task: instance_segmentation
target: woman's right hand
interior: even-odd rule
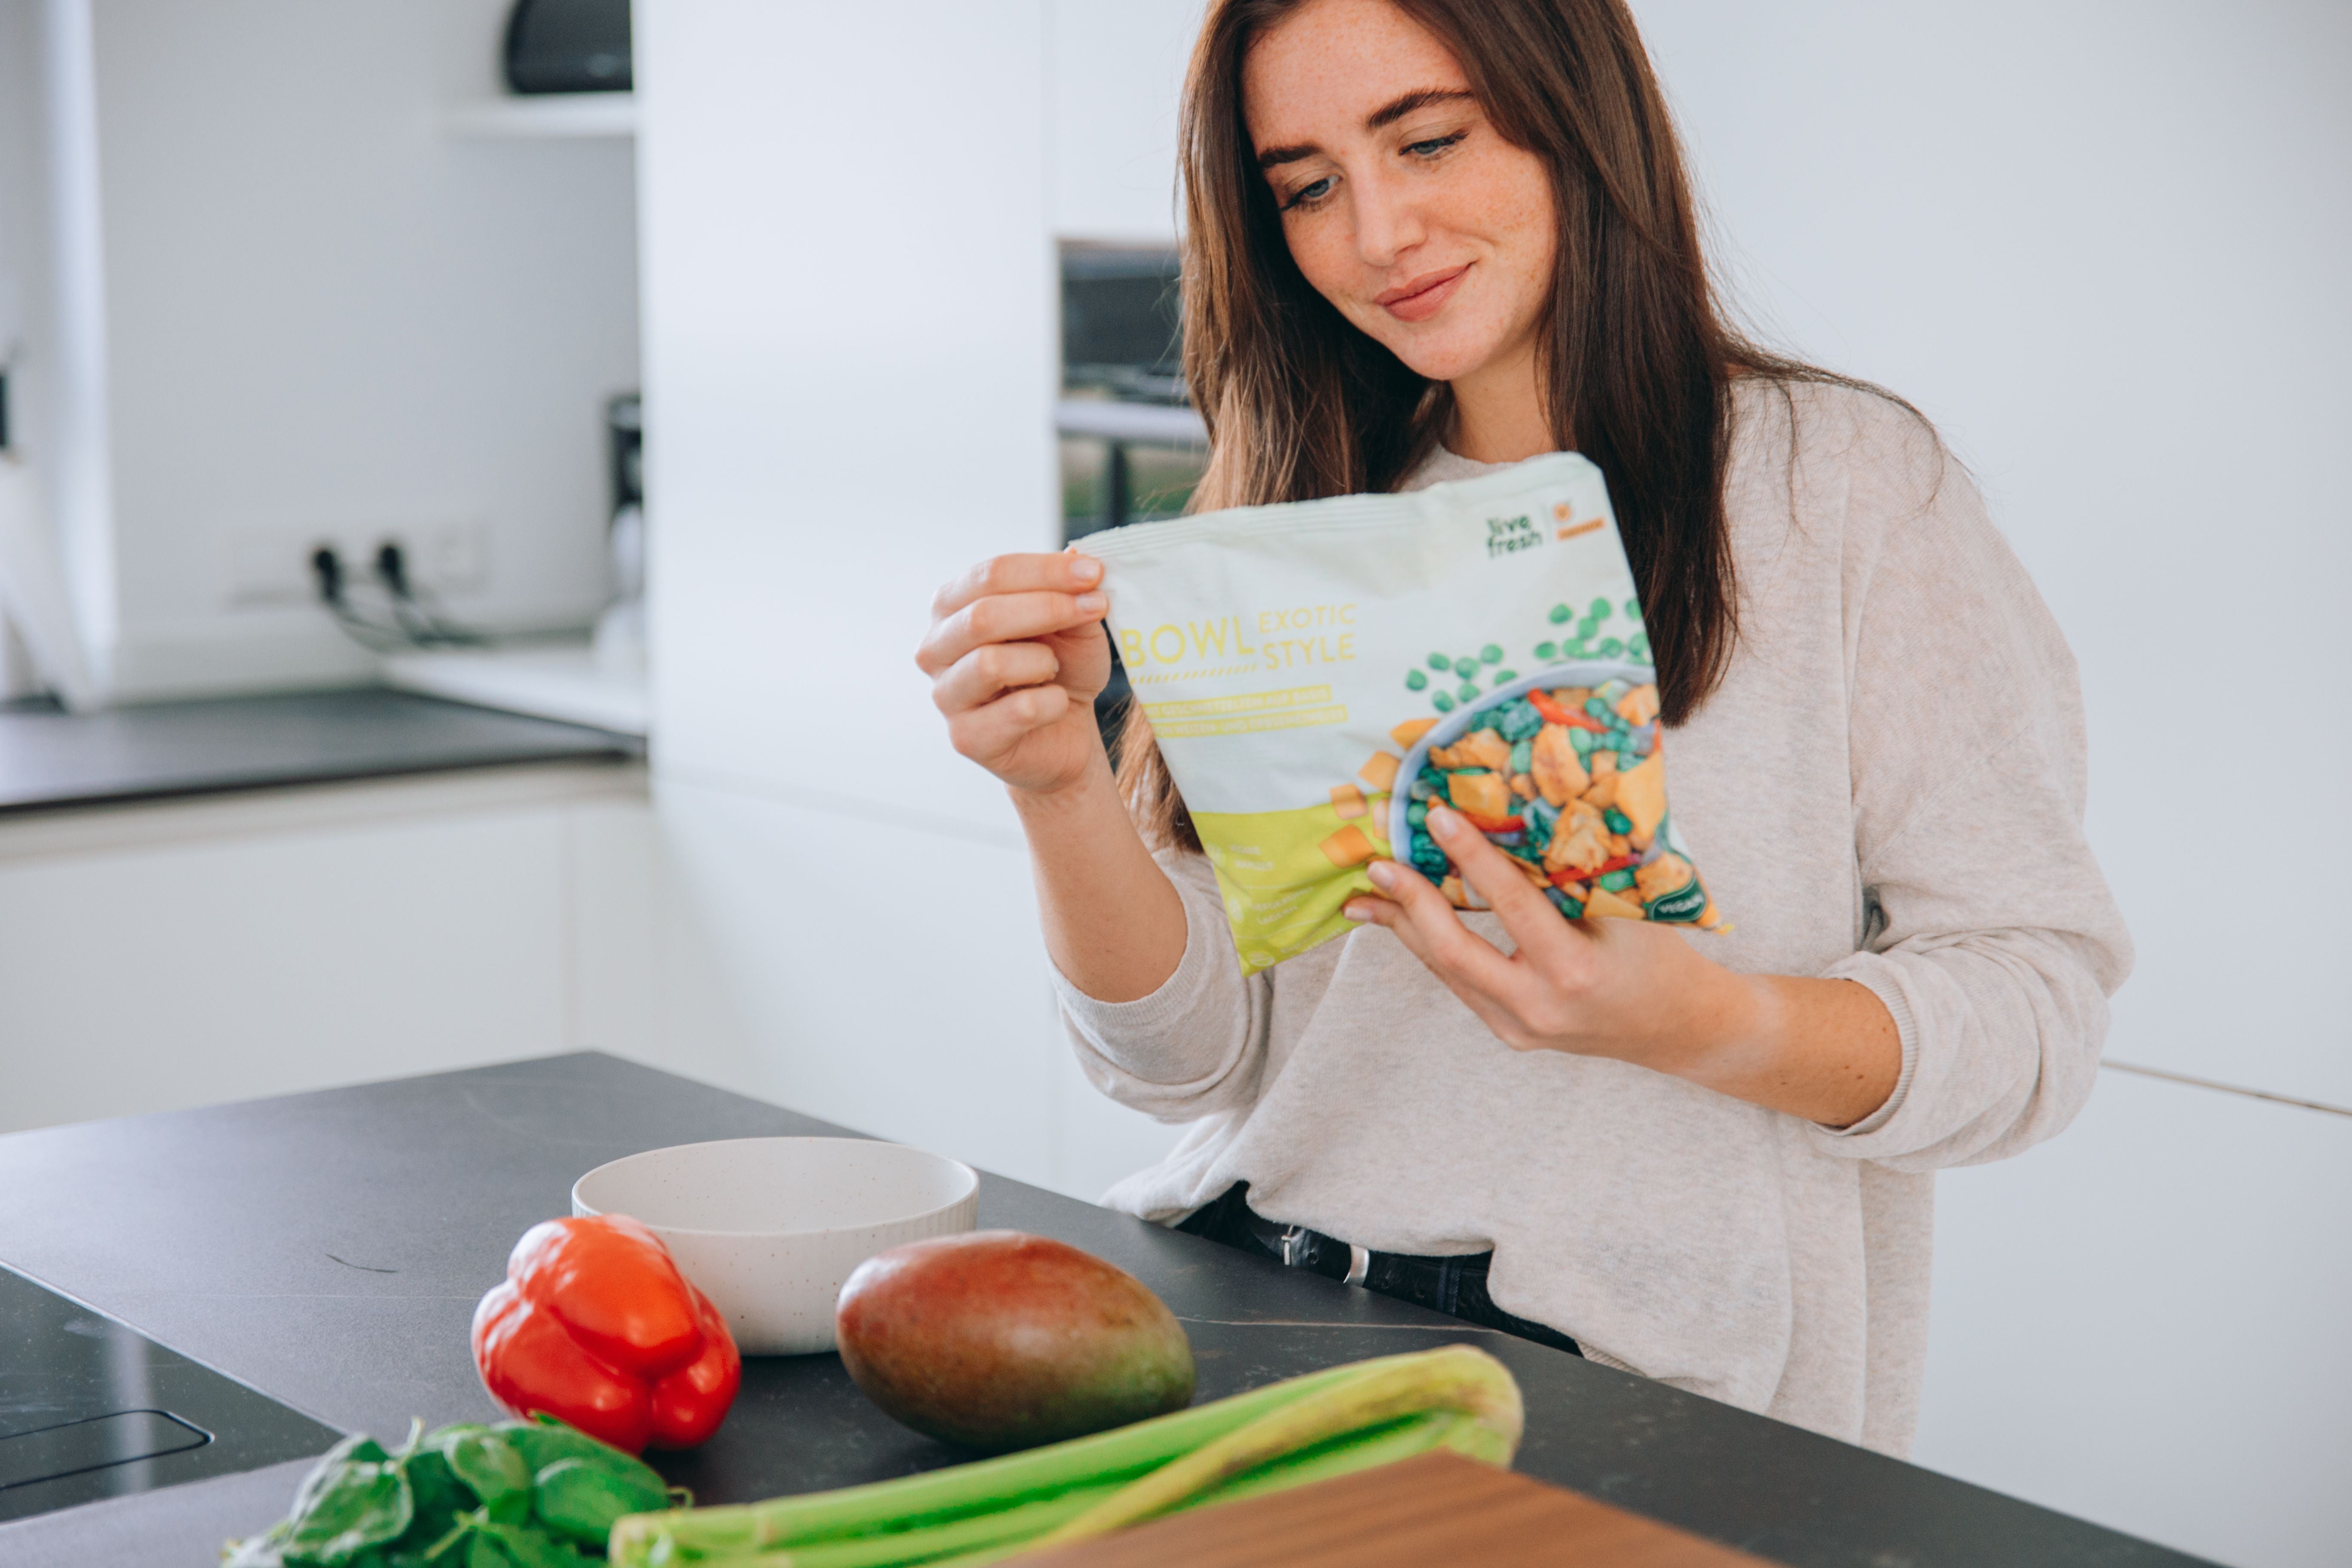
[[[933,701],[946,717],[956,750],[1016,790],[1049,795],[1082,784],[1103,750],[1092,704],[1109,679],[1110,655],[1101,619],[1108,608],[1100,563],[1083,554],[1003,554],[982,563],[941,588],[934,597],[932,627],[916,654],[916,663],[934,680]]]

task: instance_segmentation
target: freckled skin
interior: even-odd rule
[[[1185,1407],[1192,1396],[1194,1363],[1181,1327],[1157,1297],[1126,1272],[1064,1243],[1013,1231],[990,1231],[910,1244],[869,1258],[845,1282],[835,1315],[840,1352],[855,1381],[882,1409],[919,1432],[969,1447],[994,1453],[1055,1441]]]
[[[1366,121],[1409,93],[1468,93],[1469,81],[1453,55],[1433,36],[1384,0],[1313,0],[1258,39],[1243,63],[1243,110],[1254,152],[1307,151],[1265,171],[1290,252],[1308,283],[1355,325],[1423,375],[1451,383],[1463,415],[1456,432],[1482,449],[1464,454],[1489,461],[1522,458],[1554,447],[1536,396],[1535,345],[1552,286],[1558,243],[1551,181],[1543,158],[1502,139],[1473,98],[1442,99],[1377,128]],[[1383,299],[1459,268],[1462,276],[1419,300]]]

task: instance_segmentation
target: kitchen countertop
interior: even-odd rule
[[[283,786],[544,762],[634,759],[643,754],[641,742],[605,731],[382,689],[361,689],[170,702],[71,715],[47,705],[0,705],[0,816],[30,812]]]
[[[469,1361],[469,1315],[523,1228],[567,1210],[575,1176],[619,1155],[681,1142],[757,1135],[840,1135],[840,1128],[593,1052],[187,1111],[0,1136],[0,1260],[335,1426],[398,1440],[413,1415],[433,1423],[497,1416]],[[982,1176],[979,1224],[1052,1234],[1137,1273],[1186,1323],[1206,1399],[1342,1361],[1458,1340],[1479,1344],[1508,1363],[1525,1391],[1529,1416],[1518,1469],[1778,1562],[1830,1568],[2191,1563],[2193,1558],[1777,1422],[1000,1177]],[[736,1409],[711,1445],[656,1461],[705,1501],[731,1501],[885,1478],[954,1461],[960,1455],[895,1425],[859,1395],[834,1356],[752,1360]],[[261,1530],[284,1511],[305,1461],[0,1524],[0,1561],[207,1564],[226,1537]]]

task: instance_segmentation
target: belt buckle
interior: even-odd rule
[[[1279,1238],[1280,1256],[1284,1266],[1293,1268],[1310,1267],[1309,1259],[1303,1255],[1308,1243],[1315,1238],[1315,1233],[1304,1226],[1293,1225],[1285,1228]],[[1361,1287],[1367,1283],[1371,1253],[1362,1246],[1351,1242],[1345,1244],[1349,1248],[1349,1262],[1342,1283]]]

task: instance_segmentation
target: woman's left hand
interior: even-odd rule
[[[1684,1078],[1744,1100],[1835,1126],[1851,1125],[1884,1103],[1900,1074],[1900,1042],[1891,1016],[1870,990],[1849,981],[1739,975],[1701,955],[1670,928],[1627,920],[1567,921],[1508,857],[1455,812],[1440,805],[1429,813],[1427,826],[1467,882],[1492,908],[1517,947],[1508,956],[1468,929],[1442,894],[1411,867],[1380,860],[1367,869],[1385,898],[1361,897],[1347,904],[1348,917],[1388,928],[1501,1039],[1514,1048],[1611,1058]]]

